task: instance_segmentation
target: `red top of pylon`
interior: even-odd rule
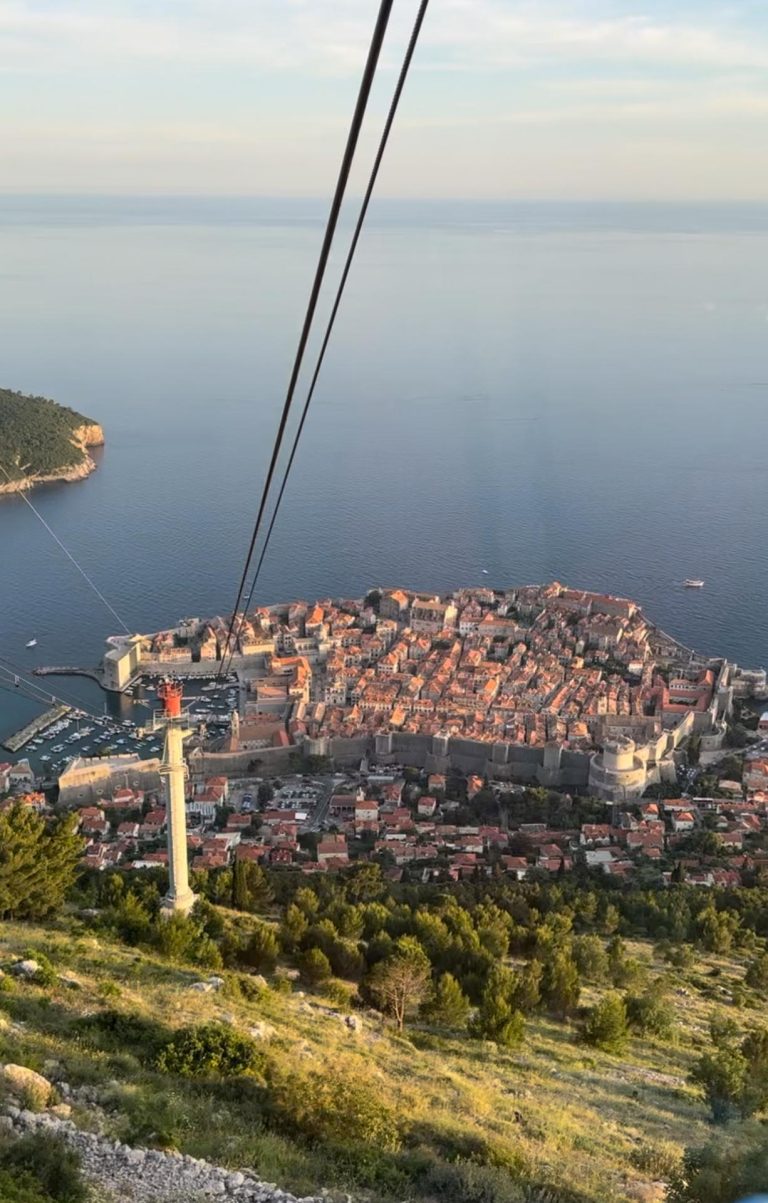
[[[169,680],[164,680],[158,687],[157,693],[164,706],[164,711],[167,717],[179,717],[181,714],[182,692],[182,687],[179,683]]]

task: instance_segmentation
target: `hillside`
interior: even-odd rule
[[[46,398],[26,395],[7,389],[0,390],[0,492],[14,492],[44,481],[81,479],[92,471],[96,465],[86,450],[105,441],[101,427],[90,418]]]
[[[743,963],[704,953],[694,969],[675,970],[675,1036],[633,1038],[619,1056],[583,1044],[579,1025],[534,1015],[527,1020],[525,1042],[517,1049],[447,1034],[420,1021],[399,1034],[377,1011],[348,1009],[342,991],[304,992],[279,973],[269,980],[223,969],[212,985],[201,986],[210,972],[182,967],[94,932],[91,919],[71,918],[44,927],[7,922],[1,925],[0,1058],[46,1072],[72,1106],[74,1124],[131,1146],[170,1148],[239,1171],[252,1169],[262,1179],[299,1194],[318,1195],[321,1187],[353,1192],[354,1198],[443,1200],[450,1203],[648,1203],[666,1198],[664,1180],[678,1167],[685,1146],[705,1144],[711,1133],[703,1100],[687,1076],[707,1043],[707,1028],[715,1007],[743,1030],[755,1024],[755,1014],[731,1004],[732,985],[743,980]],[[213,1021],[244,1037],[255,1058],[244,1077],[220,1071],[189,1077],[202,1042],[157,1059],[173,1032]],[[646,942],[633,942],[629,949],[660,985],[669,968]],[[10,967],[21,956],[35,956],[42,969],[32,982],[12,977]],[[259,920],[225,911],[224,916],[247,930]],[[606,988],[587,987],[584,1001],[593,1003]]]

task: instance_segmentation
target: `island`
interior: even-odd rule
[[[50,399],[3,388],[0,392],[0,494],[19,492],[45,482],[81,480],[92,472],[96,465],[88,449],[105,443],[102,427],[90,418]]]

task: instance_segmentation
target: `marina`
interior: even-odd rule
[[[152,716],[159,703],[154,685],[139,679],[118,710],[100,714],[61,704],[51,708],[2,741],[9,752],[17,753],[23,748],[32,766],[52,782],[75,757],[93,758],[129,754],[148,759],[158,756],[162,750],[160,739],[150,729]],[[219,682],[197,678],[185,691],[190,705],[192,721],[205,729],[207,738],[215,740],[229,731],[232,711],[237,708],[237,686],[233,678]]]
[[[71,707],[61,704],[57,704],[49,709],[4,740],[3,746],[12,753],[18,752],[28,744],[38,739],[42,733],[59,724],[70,713]]]

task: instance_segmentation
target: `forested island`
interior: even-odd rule
[[[46,481],[83,479],[96,467],[87,449],[104,443],[104,436],[100,424],[76,411],[44,397],[28,395],[9,389],[0,389],[0,493],[16,492]]]

